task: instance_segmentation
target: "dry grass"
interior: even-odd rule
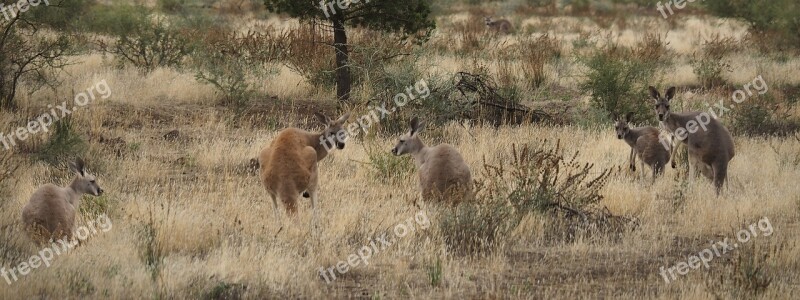
[[[460,295],[471,297],[511,296],[510,288],[520,297],[587,296],[613,295],[634,297],[658,294],[680,297],[710,297],[704,278],[725,276],[726,260],[715,262],[711,270],[698,270],[668,286],[659,279],[658,267],[684,259],[686,254],[703,249],[706,240],[716,240],[764,216],[771,219],[776,234],[750,242],[760,245],[783,245],[769,257],[766,271],[773,279],[772,293],[794,288],[798,281],[797,219],[800,190],[794,179],[800,176],[799,168],[783,165],[781,156],[770,149],[769,143],[790,152],[800,152],[800,146],[793,140],[762,141],[737,138],[737,156],[732,163],[730,188],[723,197],[716,199],[710,183],[697,178],[684,188],[684,206],[676,212],[672,203],[678,187],[673,180],[673,169],[653,185],[621,174],[613,178],[604,191],[604,204],[615,214],[634,216],[641,222],[637,230],[623,234],[620,241],[553,243],[544,235],[548,218],[530,217],[518,228],[504,252],[480,259],[467,259],[445,252],[443,242],[437,234],[435,208],[430,215],[433,227],[426,232],[399,240],[399,244],[375,256],[369,266],[356,268],[329,286],[317,276],[317,268],[329,266],[360,249],[374,233],[387,230],[419,211],[411,202],[416,198],[413,175],[391,185],[374,181],[370,171],[355,161],[368,161],[363,145],[355,143],[321,163],[323,227],[319,237],[311,238],[309,204],[305,202],[297,219],[284,220],[281,232],[272,217],[271,203],[255,177],[240,169],[275,133],[271,131],[235,129],[210,122],[199,122],[178,127],[190,142],[168,142],[155,138],[163,133],[161,128],[146,128],[134,134],[123,128],[104,130],[105,135],[121,137],[129,143],[140,143],[139,155],[123,158],[105,156],[94,159],[106,162],[106,170],[99,175],[111,203],[112,230],[91,239],[87,244],[55,260],[52,267],[37,269],[0,293],[3,298],[70,295],[75,283],[63,280],[65,276],[82,276],[97,292],[118,299],[132,294],[177,297],[207,293],[219,282],[247,285],[247,298],[266,296],[321,297],[325,295],[352,296],[361,295],[399,297],[403,295],[453,297]],[[600,169],[624,166],[627,149],[609,130],[586,130],[572,127],[500,129],[476,128],[470,132],[454,124],[445,129],[474,171],[479,168],[484,154],[490,163],[498,163],[494,149],[507,149],[514,143],[561,139],[566,149],[583,149],[579,160],[595,162]],[[17,173],[20,179],[3,211],[4,223],[14,232],[20,231],[16,216],[35,187],[47,181],[48,168],[40,164]],[[154,226],[155,245],[161,254],[160,275],[153,281],[143,261],[142,227]],[[426,282],[426,267],[437,258],[443,261],[442,286],[435,288]],[[5,264],[9,266],[37,249],[15,233],[4,247],[18,248],[21,254]],[[377,141],[389,150],[393,139]],[[182,117],[202,120],[203,114]]]
[[[117,70],[97,55],[78,56],[66,76],[67,86],[57,91],[22,92],[25,111],[38,111],[57,98],[106,78],[114,96],[73,115],[83,134],[123,142],[114,144],[91,138],[89,168],[94,167],[105,195],[113,228],[24,277],[8,286],[0,276],[0,299],[33,298],[250,298],[605,298],[748,298],[753,276],[741,275],[750,266],[762,267],[757,274],[772,279],[758,297],[781,298],[800,292],[800,249],[797,219],[800,215],[800,167],[794,158],[800,156],[800,144],[794,139],[734,137],[737,153],[730,166],[728,189],[717,199],[711,183],[698,177],[683,184],[672,168],[654,184],[624,172],[615,172],[602,192],[604,204],[612,214],[636,218],[638,227],[597,239],[580,236],[567,240],[554,236],[556,218],[534,214],[525,217],[500,250],[482,257],[464,257],[448,252],[438,222],[446,211],[421,205],[417,198],[415,175],[405,174],[389,181],[377,180],[373,170],[359,162],[370,161],[365,146],[389,151],[397,137],[351,142],[321,162],[321,231],[312,236],[310,204],[303,200],[298,217],[276,223],[268,196],[248,167],[248,161],[278,133],[273,129],[296,125],[318,130],[308,117],[309,99],[333,99],[333,91],[316,89],[289,67],[282,67],[278,76],[260,87],[262,93],[277,96],[277,104],[268,108],[256,101],[242,122],[232,125],[228,110],[214,106],[213,90],[194,80],[192,74],[161,68],[145,77],[132,70]],[[603,29],[586,17],[517,17],[521,22],[520,35],[529,27],[546,34],[547,50],[569,55],[582,33],[588,33],[601,44],[608,33],[623,46],[641,49],[640,56],[670,55],[675,64],[664,74],[663,85],[694,85],[698,83],[687,60],[704,36],[715,33],[740,39],[746,27],[705,17],[686,17],[685,24],[656,39],[651,32],[665,32],[669,25],[658,17],[631,17],[625,30]],[[574,90],[581,67],[567,58],[556,62],[533,56],[529,67],[494,62],[508,47],[538,40],[530,37],[490,37],[479,32],[476,13],[462,13],[439,19],[441,29],[431,41],[432,54],[420,63],[433,66],[424,72],[454,72],[481,64],[494,67],[527,95],[541,84]],[[629,147],[615,138],[611,125],[600,128],[572,126],[554,127],[476,128],[452,123],[442,128],[430,128],[423,136],[442,136],[459,149],[475,175],[484,163],[501,164],[501,156],[514,144],[559,140],[568,153],[580,150],[579,161],[595,163],[597,170],[625,168]],[[0,199],[0,261],[7,270],[39,251],[22,233],[19,220],[22,207],[36,188],[46,182],[68,183],[67,172],[39,163],[25,163]],[[764,217],[770,218],[775,234],[753,239],[746,246],[713,261],[710,269],[695,270],[666,285],[658,274],[660,266],[670,266]],[[427,210],[432,226],[402,239],[329,285],[319,277],[318,268],[331,266],[369,244],[369,240],[422,210]],[[797,58],[782,63],[760,58],[745,49],[731,55],[734,67],[743,69],[726,79],[735,84],[752,81],[751,67],[757,65],[769,83],[798,84]],[[693,103],[715,96],[712,91],[680,95]],[[4,130],[26,119],[2,112]],[[273,28],[289,28],[296,21],[273,18],[267,21]],[[543,76],[534,87],[521,82],[529,76]],[[162,138],[171,129],[180,132],[177,139]],[[99,201],[87,196],[84,204]]]

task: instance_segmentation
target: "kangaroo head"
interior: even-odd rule
[[[663,121],[669,118],[670,111],[670,101],[674,97],[676,90],[675,86],[668,88],[663,98],[655,87],[650,86],[649,89],[651,97],[655,100],[655,110],[659,121]]]
[[[350,114],[348,113],[335,120],[332,120],[328,117],[320,113],[315,113],[315,115],[321,123],[322,123],[326,126],[322,133],[322,140],[327,144],[333,143],[339,150],[344,149],[345,145],[345,141],[347,137],[345,131],[342,126],[347,119],[349,119]],[[329,149],[333,148],[325,146]]]
[[[417,152],[421,150],[424,146],[418,135],[419,132],[423,129],[425,124],[420,122],[418,118],[415,117],[410,120],[410,131],[407,135],[402,136],[396,145],[392,150],[392,154],[397,155],[397,156],[410,153],[412,154]]]
[[[630,112],[626,114],[624,119],[619,118],[616,114],[614,114],[615,126],[615,128],[618,139],[622,139],[630,132],[630,128],[628,124],[631,120],[634,112]]]
[[[70,163],[70,170],[77,175],[73,181],[71,185],[72,189],[79,193],[84,194],[90,194],[95,196],[99,196],[103,194],[103,189],[99,185],[96,180],[95,176],[86,172],[84,163],[82,159],[78,159],[74,162]]]

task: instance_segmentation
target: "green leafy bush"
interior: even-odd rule
[[[706,87],[711,87],[723,85],[725,81],[722,75],[724,70],[730,72],[731,66],[724,58],[731,52],[738,50],[738,42],[734,39],[730,37],[726,38],[721,38],[718,36],[714,36],[709,40],[705,41],[702,50],[700,54],[695,53],[690,60],[694,72],[700,80],[702,85]]]
[[[134,24],[133,30],[129,33],[118,35],[115,43],[111,46],[101,43],[101,47],[104,52],[114,54],[120,66],[130,64],[147,73],[158,67],[181,67],[184,59],[187,55],[191,54],[193,50],[187,37],[163,20],[156,20],[152,21],[145,21],[139,24]]]
[[[25,17],[38,23],[45,24],[50,27],[62,31],[71,31],[79,27],[80,21],[84,19],[89,19],[89,15],[92,7],[90,0],[49,0],[49,6],[45,6],[45,2],[41,0],[39,6],[33,6],[25,13]]]
[[[387,148],[381,148],[377,143],[366,142],[364,145],[367,156],[369,160],[367,164],[370,166],[375,176],[373,178],[383,183],[396,183],[402,181],[412,174],[415,169],[410,156],[397,156],[390,153]]]
[[[648,103],[643,96],[647,94],[647,88],[654,76],[655,66],[650,62],[644,62],[637,59],[633,59],[630,50],[609,46],[609,48],[597,51],[587,56],[578,57],[580,61],[587,67],[586,80],[580,84],[580,90],[591,95],[591,105],[604,111],[608,114],[633,112],[635,116],[646,116],[650,111]]]
[[[88,13],[77,21],[77,26],[82,30],[89,32],[105,34],[119,37],[132,34],[139,28],[144,26],[149,20],[149,12],[146,7],[127,4],[101,5],[91,5]]]
[[[757,45],[764,50],[768,50],[770,45],[775,45],[778,51],[788,48],[800,48],[800,13],[800,2],[793,0],[703,0],[703,5],[713,14],[722,17],[742,19],[751,25],[751,33],[765,38],[758,39]]]
[[[281,46],[285,36],[268,33],[258,33],[252,32],[241,34],[220,30],[209,32],[204,38],[193,57],[196,73],[195,77],[198,81],[212,85],[221,96],[221,104],[232,105],[239,113],[254,93],[258,83],[267,77],[278,72],[271,63],[281,58],[283,54]]]
[[[790,103],[785,103],[779,99],[772,93],[750,98],[746,101],[737,105],[736,109],[732,111],[732,117],[730,121],[730,128],[733,133],[739,135],[755,136],[766,135],[788,136],[800,130],[800,119],[793,116],[794,105]]]

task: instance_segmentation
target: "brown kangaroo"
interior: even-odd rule
[[[485,17],[485,22],[486,26],[496,32],[504,34],[508,34],[512,32],[513,28],[511,23],[508,21],[504,19],[496,20],[496,21],[489,17]]]
[[[699,111],[680,113],[671,113],[670,108],[670,102],[676,92],[676,87],[669,87],[663,98],[653,86],[649,87],[651,96],[655,101],[655,110],[658,118],[673,135],[673,139],[677,139],[687,145],[690,162],[694,161],[706,176],[710,175],[716,189],[716,194],[719,195],[726,180],[729,162],[735,155],[734,145],[732,137],[728,130],[715,118],[708,113]],[[675,167],[674,159],[671,166]],[[674,151],[678,147],[672,147]],[[696,174],[692,170],[690,174]],[[690,163],[690,168],[694,165]]]
[[[652,181],[655,182],[656,177],[663,173],[665,167],[670,158],[670,151],[661,145],[659,138],[659,129],[650,126],[631,128],[629,126],[633,113],[629,111],[624,120],[615,115],[615,128],[618,139],[623,139],[631,148],[629,157],[630,163],[630,169],[636,172],[635,161],[638,155],[642,165],[648,165],[652,170]]]
[[[279,197],[282,201],[288,214],[293,215],[297,210],[296,206],[298,197],[302,194],[311,198],[311,204],[314,215],[313,223],[317,221],[318,216],[316,204],[317,200],[318,174],[318,161],[325,158],[334,145],[339,149],[343,149],[345,145],[342,134],[342,125],[349,117],[348,113],[335,121],[317,112],[316,117],[327,127],[320,133],[312,133],[296,128],[287,128],[280,132],[269,146],[265,147],[260,153],[258,160],[260,165],[260,179],[271,197],[273,202],[276,219],[280,214],[277,201]]]

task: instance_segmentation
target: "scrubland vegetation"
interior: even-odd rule
[[[800,290],[800,184],[800,40],[799,5],[792,0],[769,1],[709,0],[694,2],[665,19],[652,1],[524,0],[491,1],[433,0],[415,6],[416,29],[372,20],[346,24],[349,76],[340,74],[330,21],[293,17],[270,6],[282,1],[218,0],[50,1],[8,20],[0,16],[0,131],[6,136],[100,81],[106,80],[112,97],[97,99],[7,149],[0,142],[0,267],[15,268],[41,249],[25,235],[20,215],[31,194],[44,183],[68,184],[72,178],[66,163],[82,156],[106,193],[82,201],[80,223],[106,213],[114,227],[13,282],[0,277],[0,298],[229,299],[318,298],[690,298],[713,299],[790,298]],[[654,183],[627,170],[630,147],[615,136],[611,114],[633,112],[635,124],[658,126],[647,90],[648,86],[678,88],[673,111],[708,110],[722,101],[730,109],[717,116],[733,135],[737,153],[729,165],[727,186],[718,198],[708,179],[688,177],[685,153]],[[412,99],[320,162],[320,232],[312,235],[310,202],[301,198],[298,215],[275,223],[271,200],[258,179],[256,155],[281,129],[293,126],[312,131],[322,129],[312,114],[363,116],[422,80],[428,84],[430,97]],[[476,201],[452,207],[421,201],[413,159],[389,153],[413,115],[429,124],[421,135],[428,144],[454,144],[473,172]],[[767,217],[775,234],[755,237],[710,263],[666,283],[659,272]],[[432,226],[395,239],[390,247],[327,283],[320,274],[379,237],[422,211],[426,212]],[[769,87],[765,93],[754,93],[738,104],[730,98],[760,74]],[[515,29],[508,36],[486,30],[485,16],[508,19]],[[342,78],[350,78],[347,97],[342,98]]]

